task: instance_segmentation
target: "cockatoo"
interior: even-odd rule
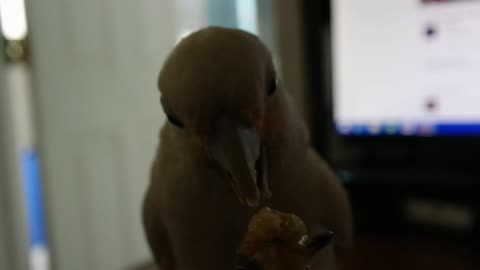
[[[336,234],[333,243],[336,253],[349,249],[352,243],[352,224],[351,211],[346,193],[330,168],[311,147],[306,126],[287,91],[283,88],[273,64],[270,52],[257,36],[240,30],[217,27],[207,27],[193,33],[181,40],[166,59],[160,72],[158,83],[161,95],[160,102],[168,120],[161,130],[160,141],[151,170],[151,178],[143,204],[143,222],[147,240],[157,263],[164,270],[192,270],[233,269],[235,252],[242,239],[250,219],[259,208],[267,205],[279,210],[298,214],[310,229],[321,224]]]

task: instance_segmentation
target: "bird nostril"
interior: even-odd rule
[[[230,180],[233,180],[233,176],[231,172],[227,170],[225,170],[225,173]]]

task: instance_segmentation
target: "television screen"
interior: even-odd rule
[[[339,135],[358,136],[473,136],[480,135],[480,0],[334,0],[332,6],[334,124]]]

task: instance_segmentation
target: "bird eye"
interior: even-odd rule
[[[165,113],[169,122],[176,126],[180,128],[183,128],[184,126],[182,122],[177,118],[173,112],[172,108],[169,105],[165,98],[162,96],[160,100],[163,110]]]
[[[277,76],[274,76],[271,80],[268,86],[267,95],[270,96],[274,94],[274,93],[277,89],[278,85],[278,81]]]
[[[166,114],[167,118],[170,122],[171,123],[176,126],[180,128],[183,128],[184,124],[180,121],[174,116],[170,114]]]

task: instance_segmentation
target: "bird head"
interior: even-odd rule
[[[230,183],[241,203],[254,207],[271,196],[267,175],[267,165],[265,135],[268,131],[268,111],[279,87],[277,77],[270,53],[258,37],[243,31],[218,27],[208,27],[193,33],[180,41],[166,60],[160,73],[158,85],[161,93],[161,103],[169,121],[168,125],[173,126],[197,144],[202,151],[217,164],[221,172]]]
[[[250,221],[247,232],[237,252],[235,264],[235,270],[301,270],[306,268],[310,259],[320,250],[326,247],[331,241],[333,237],[333,232],[326,230],[313,234],[309,234],[306,226],[298,216],[281,212],[267,207],[259,211]]]

